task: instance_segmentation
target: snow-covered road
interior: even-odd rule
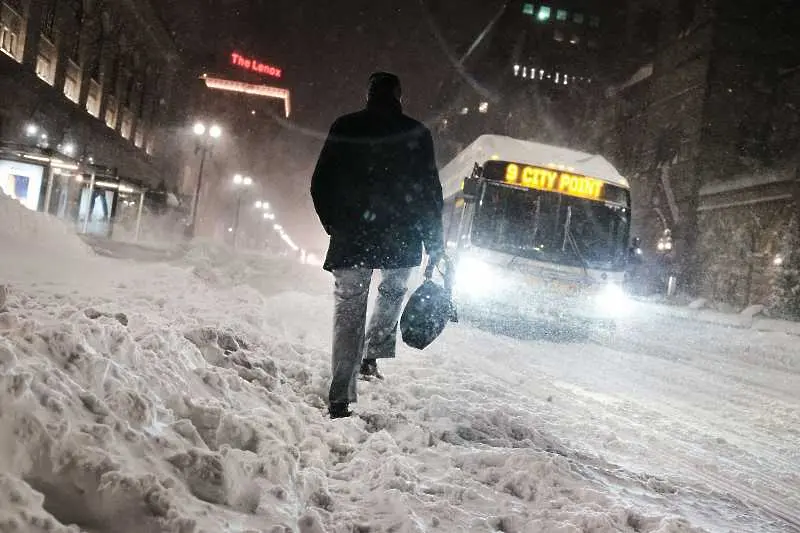
[[[6,312],[0,311],[0,532],[159,532],[370,533],[471,532],[800,532],[800,339],[788,335],[736,329],[640,313],[612,337],[573,340],[542,335],[534,325],[515,338],[466,321],[448,328],[435,344],[422,353],[401,346],[398,359],[381,364],[385,382],[362,382],[356,418],[331,421],[325,415],[331,318],[330,278],[315,268],[257,256],[234,256],[213,247],[194,246],[185,253],[158,253],[134,247],[106,246],[99,258],[62,230],[0,202],[0,219],[15,231],[0,234],[0,283],[10,286]],[[20,237],[36,235],[36,246]]]

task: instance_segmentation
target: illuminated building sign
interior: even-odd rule
[[[259,74],[271,76],[277,78],[281,78],[282,74],[282,70],[279,68],[259,62],[258,60],[246,57],[234,51],[231,55],[231,64],[237,67],[254,72]]]
[[[286,117],[289,117],[291,110],[290,92],[286,89],[259,84],[251,84],[237,81],[211,77],[204,75],[203,78],[208,88],[213,89],[247,94],[256,96],[281,99],[284,101],[285,113]]]
[[[623,203],[628,193],[620,188],[609,184],[601,180],[558,169],[534,166],[511,162],[489,161],[484,166],[483,177],[487,179],[501,181],[507,184],[525,188],[559,193],[575,197],[600,201],[610,201]]]

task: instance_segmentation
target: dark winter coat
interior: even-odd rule
[[[437,171],[431,134],[425,126],[402,113],[399,102],[391,99],[381,102],[370,101],[365,110],[340,117],[333,124],[314,171],[311,192],[317,214],[330,238],[330,244],[324,266],[326,270],[353,267],[386,269],[418,266],[421,262],[423,242],[428,253],[440,253],[443,249],[442,222],[442,190]]]

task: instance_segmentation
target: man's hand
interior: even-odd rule
[[[429,250],[428,253],[429,259],[425,271],[425,278],[431,278],[434,270],[441,261],[445,256],[444,249],[435,248],[437,249]]]

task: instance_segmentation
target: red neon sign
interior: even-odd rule
[[[260,62],[254,59],[243,56],[236,52],[231,53],[231,64],[240,68],[255,72],[264,75],[280,78],[282,75],[282,69],[266,64]]]

